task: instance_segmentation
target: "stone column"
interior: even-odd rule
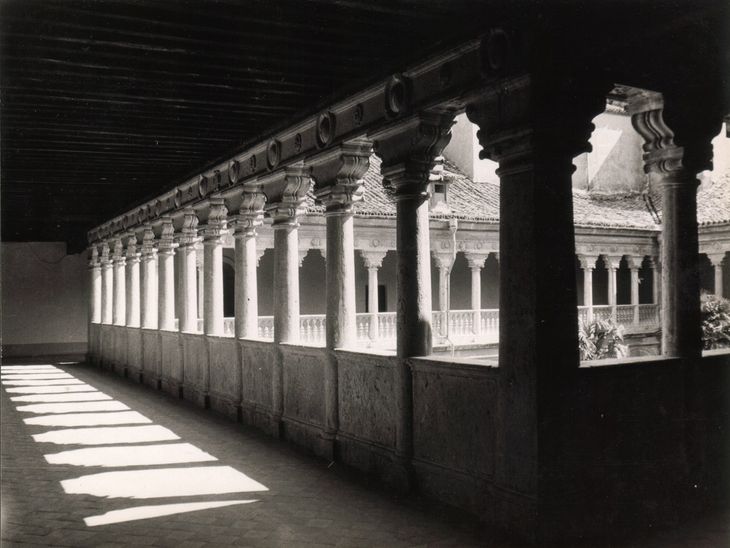
[[[175,331],[175,249],[177,245],[174,240],[174,228],[172,220],[168,217],[164,217],[162,221],[161,234],[158,246],[159,254],[158,282],[159,300],[159,329],[167,331]]]
[[[280,188],[281,192],[278,197],[267,204],[266,209],[273,221],[274,243],[274,343],[296,344],[299,340],[300,331],[299,296],[299,285],[298,220],[305,208],[305,199],[311,185],[310,173],[301,163],[270,174],[259,181],[267,188]],[[283,412],[283,354],[279,347],[272,379],[272,404],[271,427],[275,434],[281,435],[281,419]]]
[[[158,329],[158,286],[157,251],[154,246],[155,240],[155,235],[151,226],[147,225],[144,228],[141,256],[141,327],[145,329]]]
[[[644,139],[644,170],[655,174],[662,193],[661,269],[662,273],[661,295],[662,299],[662,351],[663,355],[690,358],[700,357],[702,348],[699,271],[699,253],[697,219],[697,172],[710,168],[712,155],[711,139],[718,131],[713,122],[708,124],[706,117],[682,111],[687,104],[683,97],[675,96],[674,126],[671,130],[664,122],[664,101],[661,94],[642,91],[629,98],[629,109],[634,127]],[[673,130],[677,130],[684,147],[675,146]],[[667,93],[679,93],[668,89]]]
[[[488,255],[471,253],[465,253],[471,273],[471,305],[473,317],[473,323],[472,330],[475,337],[478,337],[481,333],[481,273]]]
[[[725,256],[724,252],[719,254],[708,254],[708,258],[709,258],[714,268],[714,294],[718,297],[723,297],[723,261]]]
[[[605,263],[608,271],[608,303],[611,308],[611,317],[615,322],[617,311],[617,270],[619,269],[621,257],[619,256],[604,256]]]
[[[650,263],[652,270],[652,302],[655,304],[660,304],[661,300],[660,294],[661,292],[661,265],[658,257],[650,257]]]
[[[579,259],[584,276],[584,305],[586,308],[586,318],[588,323],[593,322],[593,273],[597,259],[597,257],[581,255]]]
[[[363,185],[361,178],[368,169],[372,145],[368,140],[359,139],[338,146],[312,159],[312,174],[316,185],[315,195],[325,207],[326,229],[326,347],[328,351],[328,360],[325,372],[325,441],[329,443],[329,449],[334,457],[334,440],[339,427],[338,404],[338,363],[335,348],[353,348],[357,342],[354,239],[353,222],[353,205],[362,199]]]
[[[411,460],[413,453],[413,401],[411,368],[405,358],[428,355],[432,352],[430,227],[429,222],[429,181],[434,161],[449,141],[454,115],[449,112],[422,112],[390,124],[371,135],[376,141],[376,151],[382,160],[381,169],[385,184],[392,190],[396,202],[397,220],[396,234],[397,252],[397,354],[400,360],[396,377],[397,389],[396,454],[406,488],[411,484]],[[399,101],[395,85],[388,93],[390,103]]]
[[[136,234],[132,233],[126,236],[127,243],[126,262],[126,327],[140,328],[140,255],[137,251],[137,239]]]
[[[639,309],[639,275],[642,259],[641,257],[627,257],[627,261],[631,274],[631,303],[633,307],[633,324],[638,325],[640,320]]]
[[[453,251],[446,253],[434,253],[433,256],[437,267],[439,271],[439,311],[441,315],[441,332],[437,334],[442,337],[446,337],[450,333],[449,328],[449,320],[448,315],[450,308],[450,276],[455,257]]]
[[[90,323],[99,324],[102,320],[102,285],[101,264],[99,261],[98,248],[94,245],[89,248],[89,254],[90,258],[89,262],[90,282],[89,317]]]
[[[200,318],[205,308],[205,253],[202,245],[196,245],[196,288],[198,317]]]
[[[192,207],[185,208],[182,229],[179,241],[180,252],[182,256],[181,288],[182,292],[180,317],[179,318],[179,330],[183,332],[196,333],[198,320],[197,303],[197,286],[196,273],[197,265],[196,254],[198,217]]]
[[[498,489],[507,491],[516,504],[506,504],[495,513],[497,522],[510,527],[521,524],[520,535],[540,539],[543,525],[563,516],[560,505],[579,488],[570,482],[574,476],[564,457],[564,429],[571,416],[570,394],[579,364],[574,225],[572,195],[573,156],[588,150],[593,117],[604,110],[610,83],[597,89],[571,72],[570,94],[565,86],[555,85],[562,80],[555,71],[569,70],[569,65],[551,64],[549,74],[540,71],[505,79],[466,107],[467,117],[480,128],[477,134],[482,150],[480,157],[498,161],[500,182],[500,282],[499,359],[500,393],[497,413],[500,419],[496,436],[494,481]],[[510,38],[499,34],[504,39],[495,42],[499,47],[491,52],[492,41],[485,42],[489,65],[485,69],[497,73],[520,52],[510,49]]]
[[[254,338],[258,336],[258,308],[257,267],[258,263],[256,237],[256,228],[263,223],[263,208],[265,201],[265,196],[259,187],[251,190],[244,190],[238,215],[233,219],[235,244],[235,334],[237,338]]]
[[[113,323],[113,263],[110,257],[110,250],[108,242],[102,243],[102,249],[100,262],[102,273],[102,323],[109,325]]]
[[[205,335],[218,336],[224,335],[223,284],[223,264],[222,260],[223,236],[227,230],[227,212],[223,198],[214,197],[210,199],[207,223],[202,227],[201,232],[203,236],[204,256],[204,329]]]
[[[382,262],[386,254],[386,251],[365,251],[361,250],[360,253],[368,272],[368,311],[370,315],[369,330],[368,334],[371,341],[376,341],[379,337],[379,325],[378,314],[379,310],[378,291],[379,282],[378,277],[378,270],[382,267]]]
[[[126,260],[122,238],[119,238],[114,241],[114,250],[113,261],[114,275],[113,284],[114,288],[113,295],[113,323],[117,326],[124,326],[126,321],[126,304],[125,300],[126,294],[126,278],[125,274]]]

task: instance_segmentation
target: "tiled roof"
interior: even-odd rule
[[[576,226],[656,230],[660,228],[660,192],[651,192],[651,188],[648,193],[613,194],[598,194],[577,190],[573,191],[574,218]],[[443,166],[443,178],[450,182],[448,189],[449,214],[431,212],[431,218],[456,218],[460,220],[490,222],[499,222],[499,185],[487,182],[474,183],[452,163],[445,159]],[[373,154],[370,160],[370,166],[364,177],[364,199],[355,206],[356,216],[388,218],[396,216],[395,203],[383,185],[380,170],[381,160]],[[713,224],[730,222],[730,174],[715,181],[701,186],[698,195],[698,219],[701,224]],[[325,209],[314,201],[314,195],[310,192],[307,201],[307,214],[322,215]]]

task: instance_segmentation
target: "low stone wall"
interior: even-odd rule
[[[209,364],[208,370],[209,380],[208,393],[210,408],[235,420],[238,418],[242,392],[241,365],[239,353],[239,346],[235,339],[222,337],[207,337]]]

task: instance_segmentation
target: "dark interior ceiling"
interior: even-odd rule
[[[601,69],[605,61],[653,67],[670,75],[698,60],[661,67],[667,45],[656,39],[656,32],[669,33],[668,45],[683,51],[698,36],[716,34],[727,37],[725,26],[685,29],[694,20],[722,22],[728,0],[699,0],[659,3],[622,0],[583,3],[561,0],[169,0],[0,0],[0,161],[3,241],[67,241],[73,251],[84,248],[87,230],[199,172],[208,165],[345,95],[439,49],[477,36],[490,27],[526,18],[553,40],[566,41],[554,61],[562,64],[566,55],[585,58],[586,67]],[[603,57],[598,63],[589,59],[588,49]],[[710,86],[703,77],[697,86]]]
[[[265,134],[293,117],[313,109],[316,105],[376,78],[446,43],[465,39],[480,26],[463,2],[367,1],[274,0],[197,2],[174,0],[159,2],[128,0],[5,0],[0,4],[2,121],[2,240],[67,240],[77,249],[84,243],[85,231],[138,201],[158,193],[221,156]]]

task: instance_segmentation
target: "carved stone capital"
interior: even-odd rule
[[[110,250],[110,246],[108,242],[104,241],[101,245],[101,250],[100,263],[103,267],[108,268],[111,264]]]
[[[713,266],[720,266],[722,265],[725,258],[725,253],[723,252],[721,253],[708,253],[707,256]]]
[[[358,139],[343,144],[313,158],[310,163],[315,184],[315,197],[322,202],[326,210],[325,215],[341,215],[352,214],[354,204],[362,199],[364,188],[361,179],[369,167],[369,159],[372,152],[372,143],[365,139]]]
[[[298,217],[305,211],[305,201],[311,185],[311,178],[310,171],[301,163],[289,167],[261,178],[260,182],[264,187],[272,189],[269,196],[278,196],[266,204],[265,210],[273,220],[272,228],[276,229],[298,227]]]
[[[126,258],[124,252],[124,244],[123,239],[124,238],[120,237],[113,240],[113,254],[112,259],[115,264],[119,266],[124,266],[126,262]]]
[[[231,224],[235,231],[234,237],[238,238],[243,237],[254,237],[256,234],[256,228],[263,224],[263,214],[266,197],[264,193],[259,189],[253,190],[245,190],[242,194],[242,201],[239,209],[239,213],[232,218]]]
[[[197,229],[199,221],[196,212],[192,207],[189,207],[184,210],[182,228],[179,237],[179,243],[181,247],[194,246],[198,243]]]
[[[623,256],[620,255],[603,255],[604,262],[607,269],[612,270],[618,270],[620,266],[620,262]]]
[[[179,245],[175,241],[175,232],[173,222],[170,217],[165,217],[162,219],[161,234],[159,241],[158,247],[160,254],[170,254],[174,253],[174,249]]]
[[[435,253],[435,251],[432,255],[437,266],[440,270],[445,269],[450,271],[453,265],[454,261],[454,254],[450,252],[442,253]]]
[[[382,262],[386,254],[386,251],[370,251],[360,250],[360,253],[363,259],[366,268],[369,269],[374,268],[378,269],[382,266]]]
[[[126,256],[128,264],[133,264],[139,262],[140,255],[137,251],[137,243],[138,243],[136,235],[134,232],[129,232],[131,233],[126,234],[124,238],[126,241]]]
[[[626,258],[627,265],[630,270],[640,270],[643,262],[643,257],[639,256],[635,256],[627,255]]]
[[[208,215],[206,224],[199,229],[205,243],[216,244],[222,244],[221,238],[227,232],[227,210],[223,198],[211,198],[209,205]]]
[[[597,262],[598,256],[579,254],[578,259],[583,270],[594,270]]]
[[[478,269],[480,270],[484,268],[486,261],[488,257],[488,253],[480,253],[466,252],[465,257],[471,270]]]
[[[155,235],[153,230],[150,225],[145,225],[143,234],[141,251],[142,259],[145,260],[150,260],[155,258],[157,251],[155,248]]]
[[[375,141],[375,151],[382,160],[381,169],[385,186],[393,191],[396,200],[413,199],[428,200],[428,187],[435,158],[439,156],[451,137],[451,128],[454,122],[454,113],[435,112],[423,112],[391,124],[375,132],[371,136]]]
[[[88,254],[89,258],[88,267],[91,269],[99,268],[100,267],[98,246],[93,245],[88,248]]]

